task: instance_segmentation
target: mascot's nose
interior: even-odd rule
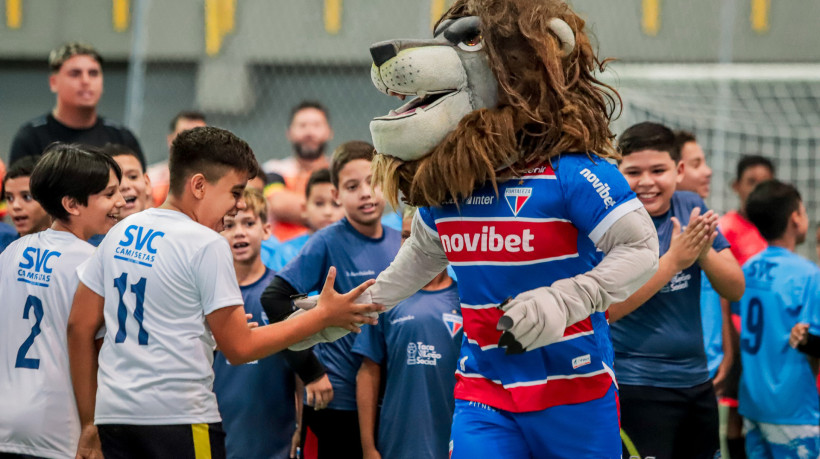
[[[393,41],[386,41],[384,42],[380,42],[375,44],[370,47],[370,52],[374,62],[377,67],[380,66],[387,61],[397,55],[397,47]]]

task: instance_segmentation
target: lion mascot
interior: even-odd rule
[[[648,214],[611,161],[617,158],[609,125],[618,95],[592,75],[604,65],[596,58],[584,29],[584,21],[560,0],[457,0],[438,22],[432,39],[394,40],[372,45],[372,81],[381,92],[411,101],[370,123],[377,154],[373,177],[394,205],[399,198],[420,208],[413,221],[411,237],[361,301],[393,306],[417,291],[450,264],[458,276],[465,332],[456,373],[456,404],[450,445],[452,458],[517,457],[621,457],[613,351],[605,312],[611,303],[624,301],[651,277],[658,267],[658,240]],[[329,328],[300,346],[338,338],[347,331]]]

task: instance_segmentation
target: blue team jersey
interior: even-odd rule
[[[384,458],[447,459],[451,424],[455,403],[453,393],[455,382],[454,374],[463,333],[457,285],[453,283],[450,287],[436,291],[420,291],[381,316],[377,326],[366,326],[355,342],[353,352],[368,358],[386,368],[385,390],[379,418],[377,449]]]
[[[287,263],[297,256],[299,252],[304,246],[310,236],[309,234],[304,234],[279,244],[272,252],[266,263],[264,259],[263,262],[267,267],[277,272],[282,270]]]
[[[704,348],[707,360],[707,367],[710,379],[715,377],[718,368],[724,359],[722,335],[722,316],[720,296],[713,288],[705,273],[702,273],[701,280],[701,292],[700,301]]]
[[[564,154],[529,170],[520,177],[498,183],[498,194],[489,183],[460,202],[418,210],[426,230],[439,238],[447,257],[458,276],[465,336],[456,373],[455,398],[478,402],[510,412],[539,411],[552,406],[584,402],[603,397],[613,382],[612,365],[613,356],[607,321],[603,313],[597,313],[567,328],[563,339],[553,344],[518,355],[508,355],[497,346],[501,333],[495,328],[503,313],[497,306],[507,298],[535,288],[551,285],[554,281],[589,272],[603,257],[594,245],[618,219],[642,206],[616,167],[603,159],[593,159],[585,154]]]
[[[692,387],[705,382],[709,379],[707,367],[700,308],[701,284],[701,269],[697,262],[691,266],[679,272],[657,293],[637,309],[612,325],[612,337],[615,349],[615,371],[619,382],[624,384],[674,388]],[[683,227],[688,224],[691,211],[695,207],[700,207],[702,214],[708,210],[702,199],[693,192],[679,191],[672,196],[670,210],[664,215],[652,218],[658,233],[661,256],[668,251],[673,227],[671,217],[676,217]],[[720,231],[712,246],[717,252],[730,247]]]
[[[810,323],[810,334],[820,334],[820,269],[810,262],[784,248],[770,246],[747,261],[743,267],[747,287],[741,301],[732,304],[733,311],[741,316],[742,329],[740,337],[741,357],[743,369],[739,394],[739,411],[742,416],[758,422],[777,424],[817,424],[820,419],[820,402],[814,376],[806,356],[788,345],[792,327],[799,322]]]
[[[272,235],[270,235],[268,239],[263,240],[261,246],[260,250],[260,254],[263,264],[267,267],[275,271],[279,270],[274,268],[271,265],[271,261],[276,252],[281,244],[281,243],[277,238]]]
[[[384,226],[382,237],[375,239],[363,235],[353,228],[346,217],[316,232],[307,242],[297,257],[292,260],[277,275],[287,282],[299,292],[312,292],[321,290],[330,267],[335,266],[337,270],[335,289],[339,292],[347,292],[369,279],[374,279],[391,263],[398,251],[401,241],[401,233]],[[334,397],[328,408],[339,410],[357,410],[355,392],[356,376],[361,364],[361,357],[350,352],[357,334],[349,334],[333,343],[324,343],[314,346],[313,351],[326,370],[334,391]]]
[[[228,458],[273,458],[284,459],[289,457],[292,436],[295,429],[294,382],[295,375],[283,357],[277,354],[239,366],[230,365],[222,353],[216,351],[213,365],[215,377],[213,386],[226,435],[226,450]],[[267,269],[265,274],[253,284],[240,287],[246,312],[253,315],[253,320],[261,326],[268,324],[268,320],[259,300],[262,293],[273,279],[275,272]]]
[[[19,235],[14,227],[3,222],[0,222],[0,253],[9,245],[19,237]]]

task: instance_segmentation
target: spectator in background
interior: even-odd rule
[[[414,295],[400,303],[381,317],[377,325],[364,327],[353,348],[353,352],[362,356],[362,363],[357,376],[357,401],[363,453],[366,458],[448,459],[450,432],[455,403],[454,394],[456,365],[461,345],[463,322],[457,286],[445,270]],[[411,225],[416,209],[407,205],[403,213],[402,242],[410,237]],[[383,404],[378,402],[382,386],[384,390]]]
[[[695,192],[703,199],[706,199],[710,193],[712,170],[707,164],[704,152],[700,145],[698,144],[695,135],[689,132],[680,130],[675,132],[675,142],[680,154],[679,164],[682,164],[678,185],[678,189]]]
[[[167,160],[150,165],[146,170],[151,183],[149,188],[154,206],[160,206],[165,200],[168,194],[170,177]],[[202,126],[207,126],[205,116],[202,112],[185,110],[180,112],[170,121],[169,128],[169,133],[167,136],[167,144],[169,152],[173,141],[180,132]]]
[[[8,204],[10,217],[17,233],[22,236],[42,231],[48,228],[51,224],[51,218],[43,207],[34,198],[30,189],[30,178],[40,156],[26,156],[14,162],[9,169],[3,181],[3,197]]]
[[[4,222],[0,221],[0,253],[12,242],[17,239],[18,234],[14,227]],[[7,213],[7,204],[3,196],[0,196],[0,219],[4,218]],[[5,172],[5,165],[0,158],[0,183],[4,182]]]
[[[305,195],[306,186],[311,173],[317,169],[329,168],[330,164],[325,153],[327,144],[333,137],[333,132],[330,126],[328,111],[321,103],[314,101],[304,101],[291,109],[289,123],[286,135],[292,146],[293,155],[283,159],[270,160],[263,164],[263,168],[266,172],[275,173],[282,177],[284,181],[277,183],[271,181],[265,193],[269,203],[273,235],[282,242],[308,232],[303,215],[303,211],[306,200]]]
[[[329,169],[319,169],[312,173],[306,187],[306,202],[303,207],[303,218],[307,223],[310,232],[302,235],[280,244],[269,256],[267,260],[263,256],[266,266],[277,271],[281,270],[291,259],[295,258],[310,236],[317,231],[341,219],[344,215],[344,211],[333,197],[333,186]]]
[[[736,331],[732,324],[731,313],[729,302],[721,299],[704,272],[701,273],[701,317],[708,370],[721,404],[729,407],[729,419],[728,423],[731,427],[726,431],[730,454],[733,459],[742,459],[746,456],[743,451],[742,420],[737,414],[737,382],[739,368],[734,365],[739,356],[736,344]],[[710,185],[712,172],[707,163],[702,149],[697,143],[694,135],[686,131],[676,131],[675,136],[680,155],[679,163],[682,170],[677,187],[678,190],[695,192],[703,199],[707,199],[710,193]],[[731,245],[730,249],[734,252],[735,244],[724,231],[725,236]]]
[[[277,238],[270,233],[270,228],[268,227],[261,242],[261,246],[260,251],[262,263],[270,268],[268,262],[275,252],[281,245]],[[254,189],[264,194],[264,190],[268,184],[268,174],[260,169],[256,177],[249,180],[246,189]],[[265,200],[266,207],[265,216],[265,224],[268,225],[267,216],[269,212],[268,208],[267,200]]]
[[[77,42],[71,42],[54,49],[49,56],[49,64],[51,71],[49,82],[50,89],[56,96],[55,106],[51,112],[27,122],[16,133],[11,146],[9,164],[25,156],[39,156],[47,146],[56,141],[101,147],[107,143],[114,143],[126,145],[138,154],[141,165],[145,166],[144,155],[136,138],[130,130],[98,115],[97,107],[103,92],[102,58],[92,46]]]

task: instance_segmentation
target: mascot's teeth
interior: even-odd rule
[[[423,90],[419,90],[421,91],[418,91],[417,96],[420,100],[425,98],[427,96],[427,92]]]

